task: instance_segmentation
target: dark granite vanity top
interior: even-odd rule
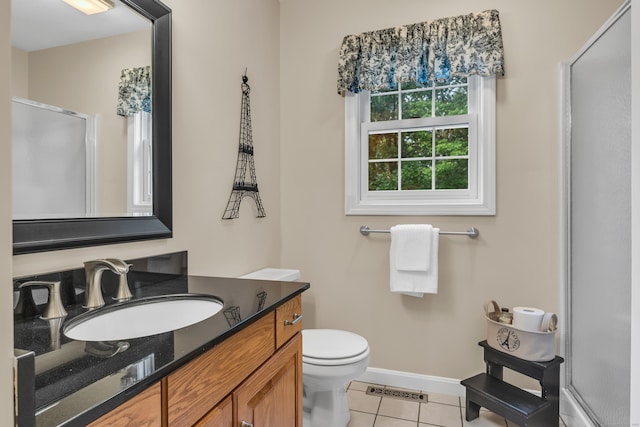
[[[278,306],[309,288],[309,283],[192,276],[186,275],[186,252],[161,256],[129,261],[134,265],[129,274],[129,284],[134,298],[181,293],[213,294],[224,302],[224,309],[212,317],[188,327],[171,332],[117,342],[87,342],[70,340],[61,331],[65,322],[86,311],[82,306],[84,299],[84,274],[82,270],[60,273],[53,277],[38,276],[37,280],[62,280],[67,289],[63,298],[68,314],[62,321],[43,320],[31,309],[23,310],[23,314],[16,315],[14,323],[14,346],[18,349],[35,352],[35,390],[36,426],[85,425],[142,391],[160,379],[273,310]],[[111,285],[106,283],[104,294],[106,303],[111,305]],[[114,279],[105,272],[103,279],[107,282]],[[37,310],[43,310],[35,297]],[[171,263],[178,267],[168,268]]]

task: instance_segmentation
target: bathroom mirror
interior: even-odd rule
[[[145,59],[150,66],[151,88],[151,115],[150,126],[151,130],[148,186],[152,195],[151,209],[145,213],[109,211],[107,215],[96,215],[70,214],[66,216],[43,217],[22,215],[18,218],[14,216],[13,227],[14,254],[19,254],[148,239],[168,238],[172,236],[171,122],[171,10],[157,0],[121,0],[114,2],[116,7],[112,10],[104,12],[104,16],[119,9],[127,9],[128,13],[134,12],[148,20],[149,44],[150,55]],[[29,1],[31,13],[36,13],[36,9]],[[69,8],[62,0],[53,0]],[[78,11],[71,10],[81,17],[85,16]],[[20,166],[13,164],[14,169]]]

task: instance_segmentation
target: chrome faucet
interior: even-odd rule
[[[102,293],[101,279],[103,270],[109,270],[115,274],[119,275],[119,288],[115,299],[120,301],[130,299],[132,296],[128,287],[127,274],[131,265],[122,260],[109,258],[111,259],[101,259],[84,262],[86,279],[86,287],[85,308],[96,308],[101,307],[105,304]]]
[[[41,317],[46,320],[61,318],[65,317],[67,314],[62,302],[60,289],[61,285],[61,281],[29,281],[19,285],[19,288],[34,286],[44,286],[48,288],[49,294],[48,302],[44,313]]]
[[[128,285],[128,277],[127,275],[133,264],[129,264],[122,260],[109,258],[106,260],[118,266],[121,272],[119,274],[119,284],[117,292],[114,298],[117,301],[125,301],[133,298]]]

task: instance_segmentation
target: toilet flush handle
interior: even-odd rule
[[[285,326],[298,324],[297,323],[302,319],[302,314],[294,313],[293,318],[293,320],[285,320],[284,322]]]

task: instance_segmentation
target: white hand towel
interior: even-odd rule
[[[390,269],[390,291],[418,297],[422,297],[426,293],[438,293],[438,264],[439,228],[430,228],[430,237],[423,235],[424,239],[404,238],[408,234],[414,234],[416,230],[409,227],[395,226],[391,228]],[[415,252],[421,253],[415,257]],[[417,240],[423,242],[418,245]],[[417,269],[425,266],[421,271]],[[399,260],[401,268],[397,265]],[[427,257],[426,262],[422,257]],[[427,230],[426,226],[422,231]]]
[[[393,226],[390,230],[392,243],[395,247],[396,267],[398,270],[409,271],[428,271],[431,260],[431,256],[433,228],[430,224],[404,224]]]

